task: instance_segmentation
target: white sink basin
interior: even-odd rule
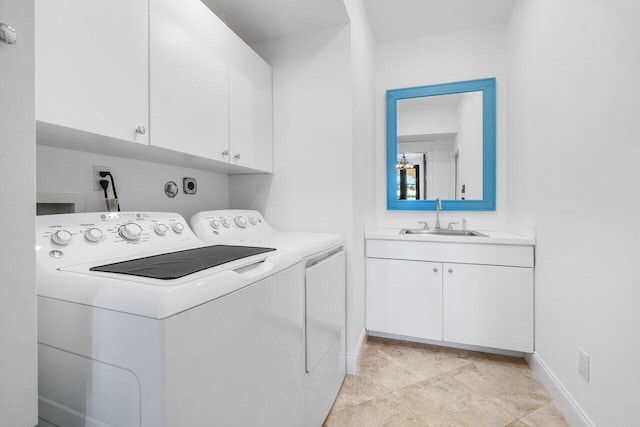
[[[470,236],[489,237],[482,233],[476,231],[468,230],[442,229],[401,229],[400,234],[432,235],[453,236]]]

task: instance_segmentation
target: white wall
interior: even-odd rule
[[[456,108],[452,106],[439,108],[420,109],[408,108],[403,105],[416,100],[414,99],[404,99],[398,101],[397,133],[399,136],[410,135],[438,134],[441,133],[454,133],[458,131],[458,120]]]
[[[230,176],[230,205],[235,208],[259,208],[274,227],[284,230],[330,231],[346,233],[350,230],[352,206],[351,194],[352,182],[351,170],[352,164],[351,141],[352,126],[350,72],[350,27],[344,25],[291,37],[268,40],[252,46],[273,67],[274,175]]]
[[[460,192],[462,185],[466,186],[465,199],[481,199],[483,192],[482,180],[483,176],[483,150],[482,139],[483,135],[482,106],[483,102],[481,92],[471,92],[463,95],[458,106],[458,132],[457,139],[460,157],[460,179],[458,191]]]
[[[537,223],[536,282],[535,362],[547,370],[567,392],[564,396],[555,389],[559,405],[574,425],[625,426],[637,425],[640,418],[640,339],[640,289],[636,267],[640,256],[640,231],[637,214],[640,208],[640,192],[636,184],[640,181],[640,43],[640,3],[635,0],[582,1],[527,0],[517,4],[509,23],[510,52],[509,131],[509,179],[508,198],[516,221]],[[588,384],[578,374],[578,347],[590,354],[591,378]]]
[[[191,215],[203,210],[226,209],[229,205],[228,176],[201,170],[167,165],[41,145],[37,145],[37,191],[41,193],[71,193],[80,194],[84,199],[85,211],[105,211],[104,191],[93,191],[93,165],[108,166],[114,177],[122,211],[164,211],[180,213],[188,221]],[[197,193],[193,195],[184,194],[182,190],[183,177],[197,178]],[[164,193],[164,184],[169,181],[177,182],[180,191],[175,198],[168,198]],[[109,185],[108,196],[113,197],[112,189]]]
[[[375,90],[374,67],[375,43],[363,0],[344,0],[351,23],[351,70],[353,123],[352,134],[353,153],[352,164],[353,185],[352,192],[354,207],[352,214],[353,226],[353,259],[351,267],[353,272],[352,285],[348,295],[349,303],[347,315],[349,320],[348,331],[348,351],[350,355],[351,373],[354,373],[358,348],[365,328],[365,257],[364,236],[365,226],[375,218],[375,152],[374,148],[375,134]]]
[[[33,426],[37,424],[37,353],[34,233],[35,201],[35,134],[34,91],[34,0],[8,1],[0,0],[0,21],[14,27],[18,33],[18,43],[12,46],[0,44],[0,63],[2,67],[2,77],[0,81],[0,179],[3,185],[0,201],[0,234],[2,238],[0,254],[0,426]]]
[[[240,175],[230,177],[230,207],[235,208],[250,208],[260,210],[271,225],[283,231],[339,232],[345,238],[347,254],[347,267],[348,305],[351,310],[354,303],[351,299],[354,273],[353,200],[352,106],[350,53],[351,49],[350,25],[342,25],[291,37],[267,40],[252,46],[272,66],[273,84],[274,175]],[[347,353],[355,348],[352,326],[354,313],[348,309]]]
[[[389,89],[491,77],[497,77],[497,210],[489,212],[462,212],[448,211],[443,214],[444,218],[458,218],[463,216],[469,220],[469,228],[504,228],[507,214],[506,203],[506,128],[507,112],[506,107],[507,83],[507,48],[506,27],[502,25],[491,25],[467,30],[376,45],[376,84],[375,91],[376,113],[376,209],[378,221],[382,226],[415,226],[418,220],[435,217],[431,212],[417,211],[386,211],[385,91]]]
[[[268,221],[279,230],[328,232],[339,233],[345,237],[347,256],[347,348],[348,368],[353,374],[358,350],[364,331],[364,222],[374,217],[374,153],[372,143],[374,136],[373,65],[373,39],[361,0],[350,0],[345,2],[352,24],[297,35],[293,37],[268,40],[252,46],[273,68],[274,154],[274,172],[273,176],[243,175],[230,177],[230,205],[234,208],[249,208],[261,210]]]
[[[439,198],[446,199],[455,199],[455,188],[452,171],[454,170],[454,160],[451,149],[438,149],[429,153],[427,157],[427,186],[428,188],[427,195],[429,199]],[[441,144],[438,148],[445,148],[446,144]]]

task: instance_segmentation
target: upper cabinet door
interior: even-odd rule
[[[270,66],[248,46],[233,34],[235,39],[230,42],[229,60],[230,64],[229,84],[230,96],[229,104],[230,124],[230,139],[231,163],[271,173],[273,169],[272,133],[272,71]]]
[[[146,144],[148,140],[148,0],[36,0],[35,6],[36,50],[36,120],[125,140]]]
[[[150,107],[152,131],[151,145],[161,147],[214,160],[228,161],[229,125],[228,100],[228,66],[224,56],[229,29],[199,0],[150,0]]]

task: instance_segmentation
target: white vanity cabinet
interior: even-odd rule
[[[36,120],[42,123],[71,128],[122,140],[144,144],[148,143],[149,100],[148,91],[148,0],[120,0],[98,1],[74,0],[35,0]]]
[[[434,340],[442,340],[442,264],[421,261],[386,259],[368,258],[366,264],[367,286],[366,290],[367,322],[367,329],[381,332]]]
[[[444,270],[443,291],[443,341],[525,352],[533,352],[533,296],[533,268],[463,264],[452,264],[446,263],[442,265]]]
[[[406,339],[412,338],[522,352],[533,352],[534,305],[533,245],[501,244],[490,243],[492,238],[456,238],[452,241],[438,240],[408,241],[367,238],[366,280],[366,326],[369,333],[397,336]]]

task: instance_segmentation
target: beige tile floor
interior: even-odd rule
[[[396,427],[457,426],[559,427],[568,425],[541,384],[523,359],[379,338],[369,338],[363,350],[359,373],[355,376],[347,375],[334,405],[325,423],[324,427],[364,427],[391,426]]]

